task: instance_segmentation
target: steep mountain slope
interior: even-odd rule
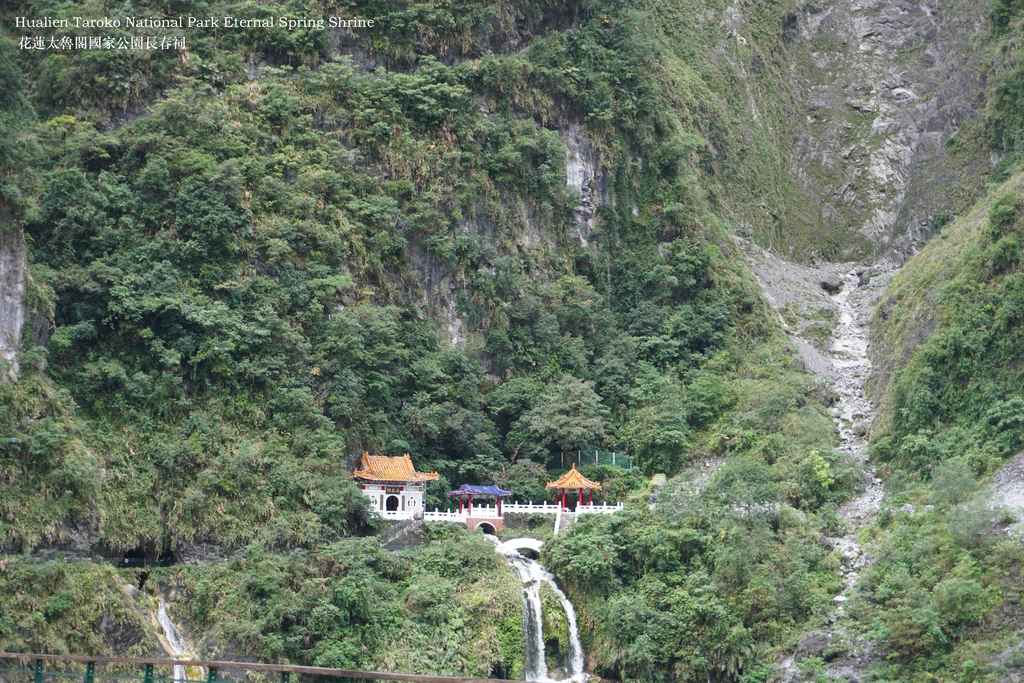
[[[721,58],[683,55],[663,31],[701,30],[693,36],[709,43],[728,29],[713,22],[692,23],[694,8],[678,7],[659,28],[654,12],[611,7],[571,28],[535,38],[528,52],[471,58],[493,42],[502,45],[513,19],[528,27],[554,20],[551,7],[505,8],[492,25],[486,11],[473,4],[415,20],[416,6],[391,8],[385,27],[419,21],[419,33],[386,31],[372,52],[398,70],[369,72],[347,65],[327,31],[272,32],[284,43],[266,43],[262,32],[234,36],[271,60],[309,62],[318,69],[268,69],[254,82],[238,63],[238,42],[193,30],[188,57],[174,62],[159,54],[135,64],[139,87],[114,97],[79,88],[114,67],[91,53],[37,61],[22,51],[11,56],[49,85],[23,91],[24,105],[9,115],[8,202],[31,247],[23,336],[26,356],[38,359],[19,387],[36,387],[9,405],[12,463],[38,448],[37,464],[9,478],[22,492],[6,518],[9,548],[29,549],[44,539],[114,553],[140,544],[152,555],[171,549],[201,558],[212,536],[228,547],[245,545],[260,527],[272,543],[300,544],[358,527],[366,517],[345,510],[359,498],[344,481],[346,458],[364,449],[406,451],[450,480],[485,477],[525,446],[538,458],[585,444],[543,427],[543,415],[577,393],[598,417],[590,438],[635,453],[644,470],[675,469],[688,441],[734,401],[716,382],[774,334],[718,217],[755,201],[744,186],[751,178],[781,199],[781,154],[752,153],[771,149],[770,128],[734,105],[748,95],[714,87],[743,75],[750,47],[736,40]],[[751,22],[768,27],[763,55],[778,69],[786,57],[776,7],[752,7]],[[110,127],[117,109],[139,106],[176,78],[184,79],[134,121],[98,136],[88,118]],[[79,103],[77,113],[27,125],[30,107],[55,113],[67,100]],[[432,48],[452,67],[426,56],[412,63],[411,55]],[[710,362],[728,348],[736,349],[724,365]],[[47,374],[40,374],[42,344],[49,354]],[[48,429],[57,441],[34,446]],[[124,492],[124,480],[148,482]]]
[[[825,540],[849,532],[837,512],[864,479],[857,458],[836,449],[827,383],[806,373],[729,232],[739,233],[794,260],[904,258],[932,228],[973,200],[990,165],[989,138],[1002,133],[1005,166],[1013,161],[1012,89],[985,76],[1017,34],[1012,2],[989,24],[980,1],[932,4],[648,1],[633,3],[384,3],[136,3],[139,14],[374,15],[376,31],[183,30],[187,51],[28,53],[8,30],[0,42],[1,331],[7,380],[0,385],[0,549],[17,570],[1,589],[19,595],[16,613],[0,619],[0,648],[142,653],[146,644],[96,637],[97,602],[77,599],[90,590],[107,597],[101,624],[134,620],[111,570],[95,564],[130,551],[190,564],[120,576],[152,592],[173,588],[173,608],[205,651],[332,665],[482,675],[523,670],[515,581],[480,540],[453,530],[430,530],[439,543],[409,557],[383,554],[369,538],[379,525],[348,475],[359,452],[411,453],[419,469],[443,474],[427,505],[443,506],[445,486],[491,480],[537,501],[565,450],[598,445],[632,454],[637,471],[589,470],[629,507],[611,519],[584,518],[545,548],[545,559],[578,606],[591,669],[615,680],[762,680],[803,635],[833,619],[833,597],[843,590],[842,557]],[[991,561],[989,536],[945,564],[978,563],[934,599],[965,606],[952,620],[912,623],[946,643],[933,650],[900,638],[908,606],[886,604],[880,592],[860,613],[889,629],[879,637],[906,662],[926,650],[934,673],[962,664],[946,647],[997,605],[995,567],[1013,566],[1012,552]],[[95,4],[37,1],[3,8],[3,26],[16,14],[65,16],[112,11]],[[679,472],[649,506],[644,474]],[[937,512],[929,536],[970,544]],[[696,477],[685,465],[706,462],[721,467]],[[916,596],[936,587],[914,576]],[[894,452],[910,442],[898,426]]]
[[[853,620],[886,650],[888,677],[908,679],[926,672],[962,671],[999,680],[1011,680],[1017,669],[1011,648],[1019,642],[1021,617],[1017,609],[1022,548],[1019,539],[1006,537],[1020,510],[992,511],[1002,500],[989,501],[987,490],[977,491],[983,482],[1024,446],[1020,367],[1020,222],[1016,212],[1019,175],[992,189],[983,201],[942,229],[892,280],[871,327],[878,342],[871,351],[886,374],[897,368],[880,399],[880,415],[874,430],[872,452],[887,477],[888,500],[874,532],[877,561],[868,571],[853,610]],[[1014,481],[1013,472],[999,478],[1004,486]]]
[[[979,116],[984,99],[988,1],[893,3],[868,1],[809,3],[788,18],[788,33],[806,45],[801,61],[793,63],[792,78],[806,121],[796,127],[791,171],[817,208],[823,227],[862,239],[862,252],[902,259],[913,253],[934,230],[933,220],[962,210],[979,193],[981,174],[990,166],[986,153],[962,154],[952,160],[946,143],[950,135]],[[824,232],[816,225],[809,231],[811,241],[819,241]],[[848,248],[841,254],[847,260],[859,253]]]
[[[533,500],[561,451],[596,443],[632,454],[639,470],[671,472],[704,448],[750,456],[746,468],[770,496],[809,510],[847,494],[851,483],[813,389],[789,365],[788,350],[716,212],[726,192],[769,167],[752,149],[729,98],[708,85],[731,64],[707,63],[706,78],[668,47],[651,12],[613,6],[532,40],[526,52],[476,55],[474,45],[504,45],[509,16],[527,25],[555,14],[545,5],[497,14],[468,3],[431,14],[412,4],[389,8],[387,26],[417,26],[415,32],[388,31],[351,66],[327,32],[221,35],[191,31],[189,54],[114,65],[87,54],[37,60],[12,52],[29,76],[5,119],[5,202],[28,247],[20,380],[3,384],[4,549],[38,560],[57,550],[74,560],[120,558],[124,551],[206,564],[133,576],[150,590],[174,584],[181,603],[171,607],[212,650],[354,667],[401,666],[405,670],[481,674],[521,666],[508,629],[497,635],[476,609],[492,600],[459,566],[475,563],[473,547],[454,541],[435,563],[427,555],[395,565],[377,555],[332,561],[376,525],[359,490],[345,479],[360,451],[410,452],[419,468],[444,475],[427,504],[442,505],[445,485],[494,479]],[[0,632],[4,648],[101,651],[110,646],[85,636],[90,615],[72,605],[33,622],[27,611],[52,599],[41,585]],[[796,515],[777,539],[769,520],[755,520],[766,544],[799,543],[810,561],[802,596],[785,610],[799,623],[827,600],[833,580],[809,525]],[[745,636],[740,611],[723,600],[720,627],[739,626],[734,644],[687,664],[696,672],[741,670],[782,633]],[[593,473],[623,497],[643,479],[608,471]],[[133,89],[81,88],[124,67]],[[247,71],[239,57],[244,46],[278,67]],[[720,580],[741,587],[751,579],[723,567]],[[430,655],[439,640],[453,639],[449,659]],[[75,576],[92,570],[84,561],[58,568]],[[757,8],[767,26],[781,25],[772,8]],[[743,487],[712,506],[745,499]],[[422,632],[400,627],[406,619],[422,621]],[[365,71],[372,59],[388,68]]]
[[[991,22],[981,50],[986,100],[976,120],[963,125],[945,144],[957,162],[989,152],[996,166],[981,201],[958,211],[930,242],[890,281],[872,324],[871,357],[875,370],[868,385],[880,413],[872,431],[872,456],[886,480],[887,495],[878,518],[860,534],[873,553],[845,615],[827,634],[810,634],[796,649],[805,671],[866,675],[885,680],[1015,680],[1020,676],[1018,648],[1021,630],[1019,575],[1022,560],[1016,522],[1022,512],[1011,492],[1020,487],[1018,455],[1024,443],[1020,389],[1019,270],[1021,255],[1018,97],[1021,78],[1018,61],[1021,20],[1016,4],[997,2],[990,9]]]

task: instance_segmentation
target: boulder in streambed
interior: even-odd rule
[[[810,657],[824,658],[825,653],[829,648],[831,644],[831,639],[828,633],[821,631],[813,631],[804,636],[800,641],[794,654],[794,661],[799,662]]]
[[[821,288],[830,294],[836,294],[843,288],[843,281],[839,276],[832,274],[823,277],[819,284],[820,284]]]
[[[838,396],[834,390],[825,382],[819,381],[806,386],[804,394],[808,397],[813,397],[823,405],[830,407],[838,401]]]

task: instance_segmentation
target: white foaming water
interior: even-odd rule
[[[523,584],[524,607],[525,673],[526,680],[544,683],[554,683],[547,673],[542,625],[542,608],[540,596],[541,583],[547,583],[559,597],[567,619],[570,642],[570,677],[563,682],[585,682],[590,678],[583,670],[583,653],[579,638],[577,622],[573,605],[555,583],[554,576],[548,572],[537,562],[520,554],[517,549],[524,548],[539,552],[542,541],[526,538],[514,539],[503,543],[493,536],[487,535],[495,544],[497,552],[505,557],[508,563]]]
[[[158,610],[157,619],[164,633],[165,637],[175,659],[192,659],[196,656],[190,651],[186,642],[178,629],[167,614],[165,605],[162,600],[158,600]],[[174,665],[173,670],[173,678],[177,681],[189,681],[190,677],[185,665]],[[198,670],[198,675],[190,680],[201,680],[206,679],[202,667],[193,667]]]

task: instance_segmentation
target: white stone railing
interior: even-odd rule
[[[544,514],[557,514],[559,506],[556,504],[550,504],[546,503],[534,505],[531,500],[529,504],[514,503],[502,505],[502,512],[515,513]]]
[[[410,510],[406,511],[382,511],[378,510],[377,513],[378,514],[385,519],[394,520],[410,520],[414,518],[414,512]]]
[[[575,511],[577,515],[586,513],[595,514],[613,514],[623,509],[623,503],[619,503],[614,505],[579,505]]]
[[[486,506],[473,504],[472,509],[472,518],[487,517],[496,518],[500,516],[496,506]],[[463,511],[467,512],[468,508],[464,506]]]
[[[560,515],[561,512],[570,512],[568,508],[563,509],[558,504],[534,504],[532,502],[527,505],[518,503],[502,505],[502,513],[517,513],[550,514]],[[423,514],[423,520],[457,523],[465,523],[469,517],[468,508],[463,507],[463,512],[453,511],[441,511],[437,508],[432,512],[427,510]],[[576,514],[612,514],[623,509],[623,503],[611,505],[577,505]],[[489,506],[473,506],[472,513],[472,518],[498,518],[497,508]],[[382,512],[387,519],[410,519],[412,514],[408,512]]]
[[[423,514],[424,521],[433,521],[459,523],[466,523],[467,515],[464,513],[444,511],[439,511],[436,507],[434,512],[426,511]]]

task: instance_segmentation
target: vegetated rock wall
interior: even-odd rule
[[[770,160],[732,176],[716,172],[704,181],[722,186],[714,192],[717,209],[740,233],[786,257],[798,261],[849,260],[872,256],[901,263],[916,251],[933,230],[937,218],[957,213],[975,201],[982,185],[977,171],[991,167],[991,159],[963,154],[951,160],[948,136],[977,116],[984,103],[983,61],[988,30],[988,0],[940,0],[895,4],[880,0],[826,0],[793,4],[778,11],[781,21],[770,35],[761,30],[771,10],[736,2],[693,15],[699,29],[673,39],[700,40],[712,73],[728,77],[728,87],[719,94],[733,107],[731,125],[743,140],[768,160],[777,154],[783,167],[772,172]],[[580,193],[574,237],[586,248],[600,226],[596,207],[611,204],[611,168],[605,167],[582,126],[563,122],[558,131],[565,146],[567,186]],[[542,238],[524,206],[525,231],[518,246],[527,248],[551,241]],[[447,291],[440,291],[454,340],[463,338]],[[529,35],[514,41],[498,41],[498,51],[529,49]],[[714,135],[707,136],[709,159],[725,154]],[[771,55],[781,59],[787,74],[774,74]],[[474,50],[465,50],[462,59],[476,56]],[[558,25],[566,28],[573,23],[568,17]]]
[[[12,228],[9,224],[9,217],[4,209],[0,206],[0,356],[8,365],[7,371],[0,371],[0,381],[17,380],[19,372],[18,354],[21,348],[22,329],[25,321],[25,298],[27,283],[26,253],[24,236],[20,228]]]
[[[610,184],[611,172],[602,161],[600,152],[584,127],[577,123],[562,122],[557,132],[564,146],[565,186],[580,197],[573,209],[575,223],[568,231],[568,237],[586,249],[598,222],[597,211],[600,206],[614,204]],[[416,273],[423,306],[433,306],[433,311],[443,320],[442,334],[452,346],[466,342],[474,331],[465,318],[465,299],[468,295],[467,275],[451,270],[443,257],[419,245],[413,245],[408,252]],[[553,254],[558,250],[558,229],[538,213],[528,200],[511,200],[506,217],[514,228],[504,235],[496,235],[495,227],[481,205],[476,215],[468,215],[460,220],[456,229],[459,233],[480,235],[500,250],[513,250],[521,254],[532,251],[538,254]]]
[[[733,178],[719,174],[723,192],[715,195],[723,216],[751,238],[792,259],[857,258],[870,254],[894,253],[900,261],[916,250],[934,217],[951,213],[974,196],[974,187],[951,161],[944,143],[960,124],[975,118],[982,103],[979,44],[987,28],[987,0],[936,0],[896,5],[880,0],[827,0],[772,10],[735,2],[719,10],[701,10],[699,18],[701,47],[714,69],[731,76],[724,98],[735,106],[733,125],[767,155],[783,167],[763,175],[774,179],[752,188],[745,172]],[[565,147],[566,185],[580,194],[572,237],[586,248],[598,226],[597,207],[611,203],[611,176],[582,126],[563,121],[558,130]],[[440,55],[449,62],[476,57],[489,49],[499,52],[524,50],[543,30],[568,28],[579,19],[574,5],[564,11],[498,21],[473,44],[445,46]],[[4,234],[1,255],[0,352],[17,374],[16,352],[25,320],[24,241],[16,234]],[[457,344],[469,336],[458,300],[462,292],[457,276],[427,254],[416,259],[427,299],[442,310],[450,340]],[[372,52],[356,37],[344,31],[331,33],[335,55],[351,54],[358,69],[367,70],[380,66],[415,69],[414,62],[401,55]],[[515,207],[525,228],[516,239],[520,249],[551,248],[554,244],[527,207]],[[489,236],[490,228],[470,218],[459,228]],[[788,82],[777,82],[773,68],[788,68]],[[722,153],[709,135],[709,159]],[[770,34],[760,27],[778,12]],[[803,238],[794,237],[794,223],[802,223]],[[785,67],[770,67],[773,52]],[[802,190],[794,194],[784,186],[791,182]],[[804,244],[786,254],[796,239]]]
[[[958,273],[962,263],[962,255],[981,240],[980,233],[988,221],[987,214],[993,198],[1011,189],[1017,192],[1024,190],[1024,176],[1018,174],[1008,179],[943,229],[941,236],[931,241],[915,260],[911,268],[896,275],[880,301],[870,329],[872,343],[868,351],[874,370],[865,387],[868,397],[879,407],[880,423],[875,426],[879,434],[887,433],[892,426],[891,381],[896,374],[905,367],[920,346],[937,330],[941,330],[940,311],[935,302],[940,287]]]
[[[854,231],[875,252],[905,260],[921,245],[935,216],[952,213],[975,198],[980,188],[961,158],[952,163],[945,141],[961,125],[976,118],[984,102],[981,67],[983,38],[988,30],[986,0],[929,0],[911,3],[892,3],[881,0],[833,0],[806,4],[787,18],[783,35],[791,42],[800,41],[807,51],[804,59],[793,60],[791,76],[795,93],[805,108],[803,119],[796,124],[790,173],[806,194],[820,206],[822,223]],[[859,255],[850,247],[841,255],[848,257]],[[988,160],[975,159],[972,164],[989,164]]]

